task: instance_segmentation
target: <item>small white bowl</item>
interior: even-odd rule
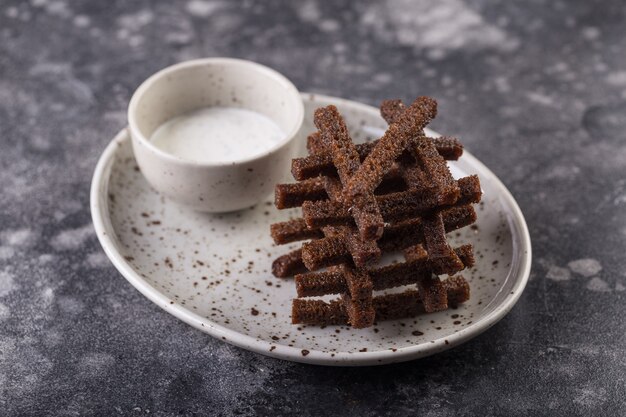
[[[206,212],[228,212],[252,206],[268,195],[289,170],[290,162],[297,149],[295,138],[303,122],[304,109],[301,97],[295,86],[281,74],[267,67],[249,61],[227,58],[207,58],[184,62],[161,70],[142,83],[132,96],[128,110],[128,118],[134,154],[141,171],[152,187],[162,194],[178,203]],[[168,120],[194,110],[213,106],[240,107],[260,113],[272,119],[287,135],[270,149],[252,157],[235,161],[215,162],[199,162],[186,160],[159,149],[149,139],[156,129]]]

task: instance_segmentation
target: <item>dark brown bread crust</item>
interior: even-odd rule
[[[446,164],[444,159],[439,153],[433,142],[424,138],[418,138],[409,147],[409,151],[414,158],[417,167],[420,167],[425,174],[425,179],[437,190],[436,194],[440,197],[440,204],[454,204],[458,196],[459,190]],[[410,108],[407,110],[400,100],[385,100],[381,105],[381,114],[388,123],[394,123],[398,120],[401,120]]]
[[[329,325],[341,325],[350,324],[343,300],[335,300],[327,302],[320,300],[294,299],[292,305],[292,324],[304,324],[320,326]],[[390,320],[413,317],[425,311],[421,293],[414,290],[407,290],[402,293],[384,295],[373,297],[372,304],[377,321]],[[454,276],[442,281],[448,303],[448,305],[455,306],[468,300],[470,295],[468,282],[461,276]]]
[[[437,115],[437,102],[429,97],[419,97],[398,117],[390,124],[388,129],[346,185],[344,192],[344,198],[349,203],[356,203],[359,197],[371,195],[382,180],[385,173],[406,148],[413,138],[420,135],[426,125]]]
[[[343,305],[350,324],[356,328],[368,327],[373,323],[375,316],[372,300],[373,285],[369,276],[363,266],[380,258],[380,251],[375,241],[382,233],[384,223],[373,194],[361,198],[352,213],[356,229],[350,225],[327,226],[321,229],[327,241],[326,249],[331,251],[330,259],[341,264],[338,268],[344,278],[347,290],[342,296]],[[330,200],[343,205],[342,192],[343,187],[358,170],[361,163],[360,157],[350,138],[344,121],[335,106],[329,106],[315,110],[314,122],[319,130],[319,135],[312,137],[308,144],[310,151],[314,154],[324,148],[330,149],[333,163],[339,177],[339,181],[329,176],[324,179],[325,190]],[[305,252],[303,244],[303,262],[308,268],[315,260],[315,252],[309,251]],[[354,267],[349,264],[349,260],[341,251],[350,253]]]
[[[344,236],[327,236],[323,238],[304,243],[302,248],[303,260],[309,270],[315,270],[349,260],[350,253],[346,245]],[[424,236],[421,219],[416,219],[385,227],[384,235],[378,242],[378,246],[383,253],[402,250],[424,242]],[[471,205],[453,207],[442,212],[445,230],[449,232],[471,224],[476,220],[476,213]],[[307,234],[308,229],[304,229]]]
[[[323,108],[317,109],[314,116],[314,122],[320,133],[320,142],[326,147],[330,149],[333,162],[339,176],[342,188],[348,184],[353,176],[359,171],[361,164],[359,155],[349,136],[345,122],[334,105]],[[382,235],[384,222],[374,198],[373,191],[368,194],[361,194],[352,208],[354,220],[363,240],[375,240]],[[343,202],[342,193],[337,192],[331,198],[339,202]],[[326,192],[330,194],[328,187]]]
[[[373,290],[382,290],[417,283],[423,276],[430,275],[433,268],[433,260],[428,259],[428,255],[417,257],[414,253],[416,246],[410,249],[411,255],[405,255],[407,262],[393,264],[386,266],[368,269],[368,274],[372,282]],[[342,293],[347,291],[343,269],[320,272],[312,272],[295,275],[295,282],[298,297],[311,297]],[[473,257],[466,256],[473,251],[471,245],[464,245],[454,250],[458,257],[469,261],[456,269],[450,269],[449,272],[453,274],[473,266]]]
[[[439,277],[430,274],[417,282],[417,286],[425,311],[428,313],[444,310],[448,308],[448,304],[447,293]]]
[[[430,213],[437,209],[448,207],[439,205],[438,196],[414,189],[414,190],[391,193],[375,197],[380,212],[386,222],[398,222],[419,215]],[[302,205],[302,213],[307,226],[311,228],[318,228],[330,225],[339,225],[351,223],[352,217],[350,212],[343,204],[330,200],[319,200],[315,201],[305,201]],[[460,192],[459,199],[455,201],[455,205],[462,205],[476,203],[480,200],[481,193],[480,184],[477,176],[468,176],[458,180],[458,185]]]
[[[363,328],[371,326],[374,322],[376,313],[374,308],[371,291],[368,296],[361,299],[358,299],[352,296],[350,291],[341,294],[341,299],[348,317],[348,323],[355,328]]]
[[[461,275],[449,277],[443,281],[443,284],[446,289],[448,298],[448,302],[449,306],[456,308],[459,304],[469,300],[470,296],[470,288],[468,283]]]
[[[448,273],[449,270],[458,268],[462,263],[460,259],[447,242],[446,236],[446,232],[441,213],[437,213],[430,216],[424,217],[422,221],[426,247],[429,257],[433,262],[433,272],[437,275]]]
[[[292,303],[292,312],[291,316],[293,324],[305,324],[318,326],[335,325],[343,325],[348,324],[348,317],[342,300],[334,300],[327,303],[321,300],[294,299]]]
[[[309,150],[314,149],[316,150],[306,157],[293,159],[291,171],[295,180],[300,181],[322,175],[337,176],[337,171],[333,164],[332,156],[327,148],[321,144],[321,136],[316,132],[318,134],[310,135],[308,145]],[[450,137],[445,137],[433,138],[427,137],[433,143],[438,153],[446,160],[457,160],[462,156],[463,148],[462,144],[456,138]],[[362,162],[379,141],[377,140],[368,143],[358,144],[354,145]],[[405,152],[401,158],[412,161],[410,154]],[[310,138],[315,135],[315,140]],[[314,140],[314,145],[311,144]]]
[[[277,184],[275,188],[275,204],[277,208],[282,209],[302,206],[304,202],[311,202],[321,200],[326,200],[328,196],[325,189],[323,179],[319,178],[313,178],[299,182],[288,184]]]
[[[272,262],[272,272],[274,276],[281,278],[285,278],[308,271],[302,260],[302,251],[300,248],[279,257]]]
[[[432,142],[422,138],[414,142],[410,148],[411,154],[415,158],[416,164],[425,174],[430,183],[429,185],[435,189],[439,199],[439,204],[444,205],[448,205],[453,204],[458,199],[460,192],[457,182],[453,178],[445,161],[437,151]]]
[[[471,245],[465,245],[453,250],[446,241],[446,233],[471,224],[476,220],[476,213],[471,205],[481,199],[480,183],[476,175],[454,180],[446,164],[446,160],[459,159],[464,149],[455,138],[426,138],[422,130],[436,114],[436,102],[428,97],[420,97],[407,109],[399,100],[382,102],[381,113],[390,125],[382,138],[367,144],[353,145],[345,123],[335,106],[320,108],[315,112],[314,122],[318,130],[307,138],[308,157],[293,160],[292,173],[299,182],[292,184],[281,184],[276,187],[275,202],[278,208],[302,207],[303,217],[272,225],[271,234],[277,245],[306,239],[301,248],[277,259],[272,266],[274,274],[281,277],[297,274],[295,280],[298,297],[340,294],[340,298],[329,303],[316,300],[294,299],[292,322],[322,325],[347,323],[356,328],[368,327],[375,321],[443,310],[466,300],[469,296],[469,287],[463,277],[455,276],[442,281],[437,275],[454,274],[475,264]],[[405,262],[374,268],[383,252],[404,251]],[[373,297],[373,291],[414,284],[418,290],[406,290],[402,293]],[[329,266],[328,271],[303,273],[306,269],[313,271]]]
[[[335,227],[327,227],[322,230],[333,229],[335,234],[344,237],[348,251],[355,266],[360,268],[378,262],[381,256],[381,251],[376,242],[374,241],[363,240],[357,231],[350,227],[346,226],[339,226]]]
[[[296,218],[288,221],[272,224],[270,227],[270,232],[273,239],[276,244],[285,244],[301,240],[319,238],[323,237],[323,234],[320,229],[314,229],[308,228],[304,219],[300,218]]]

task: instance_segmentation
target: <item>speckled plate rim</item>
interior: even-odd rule
[[[116,268],[137,290],[164,310],[186,323],[216,338],[236,346],[265,355],[281,359],[312,364],[338,366],[358,366],[377,365],[407,361],[432,355],[459,345],[489,329],[507,314],[519,299],[528,281],[531,265],[531,241],[524,217],[514,198],[501,181],[483,164],[466,150],[463,157],[469,163],[484,182],[488,181],[498,190],[500,203],[506,209],[509,226],[512,230],[513,253],[519,255],[519,259],[511,261],[518,266],[513,268],[505,280],[515,280],[512,290],[491,312],[458,332],[435,340],[398,349],[394,352],[388,349],[368,352],[334,352],[334,356],[322,351],[312,350],[307,356],[303,356],[300,348],[278,345],[246,335],[217,324],[189,310],[179,304],[170,304],[170,299],[160,292],[139,275],[117,249],[114,238],[115,234],[108,212],[107,193],[110,173],[118,147],[125,141],[130,140],[128,131],[125,127],[115,137],[102,154],[98,162],[93,176],[90,194],[90,205],[93,222],[97,236],[106,254]],[[303,100],[330,103],[346,108],[351,107],[365,113],[378,115],[378,110],[371,106],[344,99],[309,93],[302,93]]]

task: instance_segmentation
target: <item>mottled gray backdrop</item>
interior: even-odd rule
[[[626,8],[623,1],[487,1],[483,0],[287,2],[181,1],[130,1],[0,0],[0,415],[301,415],[423,415],[428,416],[625,415],[626,311]],[[89,209],[89,182],[99,155],[115,133],[125,125],[125,108],[132,92],[149,74],[174,62],[205,56],[234,56],[258,61],[285,73],[301,90],[332,94],[375,104],[384,98],[432,95],[440,102],[440,115],[433,128],[462,138],[468,149],[495,171],[515,195],[528,221],[534,248],[533,269],[528,287],[518,304],[504,320],[477,339],[444,354],[411,363],[367,369],[332,369],[288,363],[233,348],[183,324],[144,298],[121,277],[105,257],[92,230]]]

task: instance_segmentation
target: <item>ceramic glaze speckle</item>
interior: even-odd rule
[[[285,137],[285,133],[269,118],[259,113],[244,109],[227,107],[211,107],[190,112],[172,119],[159,126],[150,139],[153,144],[164,151],[188,161],[201,162],[232,162],[262,154],[268,151]]]
[[[471,285],[471,300],[455,309],[404,320],[381,322],[369,329],[356,330],[346,326],[313,327],[292,325],[290,320],[291,300],[296,295],[292,279],[277,279],[271,275],[271,262],[278,256],[297,247],[299,243],[282,246],[273,245],[269,232],[269,224],[299,215],[296,210],[277,211],[270,198],[251,208],[231,214],[202,214],[172,203],[151,189],[138,170],[127,135],[123,133],[116,140],[115,153],[104,176],[109,184],[94,184],[95,195],[106,222],[111,222],[106,229],[113,242],[104,244],[109,254],[123,258],[127,268],[161,297],[156,303],[195,326],[229,342],[274,356],[316,363],[343,364],[367,364],[398,361],[431,354],[448,348],[485,329],[484,323],[505,305],[511,306],[523,289],[530,253],[519,252],[528,249],[523,239],[524,227],[504,197],[496,179],[469,155],[450,165],[455,177],[479,173],[484,189],[483,202],[477,206],[478,219],[476,226],[449,234],[453,246],[471,242],[475,247],[477,266],[464,273]],[[305,122],[300,137],[314,130],[311,117],[315,108],[332,103],[338,105],[356,142],[372,140],[381,134],[384,123],[373,108],[346,101],[306,95]]]

